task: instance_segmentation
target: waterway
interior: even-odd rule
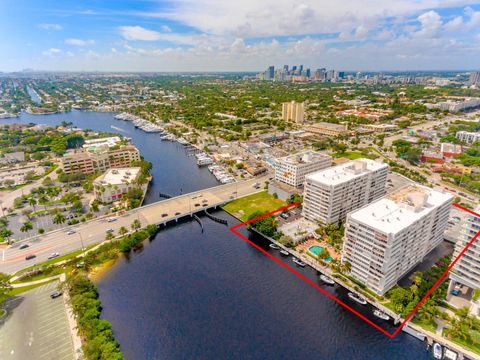
[[[103,307],[103,316],[111,322],[115,334],[127,359],[376,359],[431,359],[423,343],[402,332],[395,339],[390,339],[228,231],[227,227],[202,217],[205,230],[203,234],[195,221],[187,221],[161,231],[152,241],[145,243],[143,249],[120,261],[99,281],[98,287]],[[216,185],[216,181],[206,169],[197,167],[193,157],[187,157],[182,146],[176,143],[159,141],[158,134],[148,134],[134,128],[132,123],[114,120],[112,114],[75,111],[66,114],[40,115],[23,114],[20,118],[1,120],[0,123],[29,123],[58,124],[62,121],[72,121],[75,126],[101,131],[110,131],[130,137],[146,159],[152,162],[154,181],[147,195],[146,203],[158,200],[158,191],[174,195]],[[336,286],[327,288],[333,294],[348,302],[345,292]],[[317,282],[317,274],[309,267],[297,270]],[[237,221],[220,210],[216,215],[228,219],[230,226]],[[257,237],[252,239],[268,250],[265,240]],[[393,325],[386,324],[387,330],[392,331]],[[351,304],[360,311],[361,305]]]

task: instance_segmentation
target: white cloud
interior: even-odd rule
[[[368,34],[369,30],[365,26],[361,25],[355,30],[355,35],[354,35],[356,39],[358,39],[362,40],[366,38]]]
[[[74,46],[84,46],[93,45],[95,44],[95,40],[89,39],[86,40],[73,38],[69,38],[65,40],[65,42],[66,44]]]
[[[42,52],[42,55],[47,56],[53,56],[61,53],[62,51],[60,49],[56,48],[51,48],[47,50]]]
[[[417,18],[421,25],[420,30],[415,33],[415,36],[419,38],[433,38],[438,36],[439,31],[442,26],[442,20],[439,14],[432,10],[421,15]]]
[[[461,28],[463,24],[463,17],[461,16],[456,16],[456,17],[449,21],[444,25],[444,29],[447,31],[453,31],[457,30]]]
[[[58,31],[63,29],[63,27],[62,26],[58,24],[48,23],[43,23],[38,25],[40,29],[41,28],[47,30],[56,30]]]
[[[121,26],[119,29],[122,36],[127,40],[132,40],[132,41],[136,40],[145,41],[156,41],[160,39],[161,35],[160,33],[155,31],[149,30],[139,26]]]
[[[172,32],[172,30],[169,26],[165,25],[162,25],[161,27],[161,31],[164,32],[168,32],[168,33]]]

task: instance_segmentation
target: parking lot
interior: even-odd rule
[[[72,341],[63,300],[61,296],[55,299],[50,299],[50,294],[55,291],[58,283],[55,281],[26,292],[10,300],[7,306],[10,310],[8,317],[4,324],[0,326],[0,360],[19,360],[32,359],[39,360],[69,360],[74,358]]]

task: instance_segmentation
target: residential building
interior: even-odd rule
[[[305,176],[311,173],[330,167],[332,164],[332,159],[330,156],[309,150],[294,155],[290,155],[282,158],[276,159],[275,166],[275,180],[282,182],[294,187],[299,187],[303,185],[305,180]]]
[[[121,141],[120,137],[108,137],[104,138],[90,139],[85,140],[85,142],[83,146],[83,148],[88,148],[105,147],[111,147],[116,145]]]
[[[304,103],[298,103],[294,101],[290,101],[292,102],[286,102],[282,104],[282,119],[285,121],[292,121],[299,124],[303,124],[304,120]]]
[[[445,143],[441,143],[441,153],[442,153],[444,157],[451,157],[461,155],[463,151],[463,149],[462,145],[457,144]]]
[[[306,176],[304,193],[303,214],[306,218],[312,221],[318,220],[325,224],[337,223],[344,220],[348,213],[366,205],[382,197],[385,193],[385,188],[388,169],[387,164],[368,159],[361,158],[353,161],[349,161],[336,166],[313,173]]]
[[[472,132],[462,131],[458,131],[456,134],[456,138],[467,143],[473,143],[477,141],[480,141],[480,132]]]
[[[472,243],[455,265],[450,274],[450,279],[454,282],[462,284],[473,289],[477,289],[480,288],[480,243],[478,239]],[[465,218],[460,236],[457,240],[453,258],[457,257],[480,230],[480,217],[473,214],[468,213]],[[480,213],[480,206],[477,206],[473,212]]]
[[[109,203],[118,200],[132,188],[135,187],[135,182],[138,178],[141,172],[141,167],[130,167],[128,168],[122,168],[110,169],[93,181],[94,189],[94,195],[96,199],[103,203]]]
[[[364,126],[365,128],[377,133],[382,133],[389,132],[397,130],[397,126],[393,124],[368,124]]]
[[[332,136],[347,135],[351,133],[348,129],[346,125],[340,124],[330,123],[324,122],[320,122],[306,127],[306,130],[312,133],[322,135]]]
[[[62,160],[63,167],[65,174],[76,173],[80,173],[89,174],[98,171],[104,171],[111,168],[129,167],[132,162],[140,160],[140,154],[137,148],[132,145],[129,145],[118,148],[120,149],[111,150],[104,147],[94,148],[88,151],[84,149],[70,151],[65,154]]]
[[[415,184],[403,188],[398,191],[349,214],[346,221],[342,261],[351,263],[351,275],[378,294],[383,295],[391,288],[405,275],[417,265],[423,261],[425,256],[442,243],[447,226],[452,200],[452,195]]]

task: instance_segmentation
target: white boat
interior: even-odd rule
[[[288,251],[284,250],[282,250],[280,251],[281,255],[285,256],[289,256],[290,255]]]
[[[321,276],[320,274],[320,280],[321,280],[325,283],[329,285],[334,285],[335,283],[335,281],[334,280],[327,276],[322,274]]]
[[[442,359],[443,357],[443,350],[442,346],[438,343],[434,343],[433,348],[433,355],[435,359]]]
[[[306,264],[300,260],[294,257],[292,260],[296,265],[303,267],[305,267]]]
[[[378,309],[377,309],[373,311],[373,314],[377,317],[383,320],[387,320],[386,321],[390,319],[390,316]]]
[[[350,292],[348,294],[349,298],[358,303],[362,305],[366,305],[367,303],[367,302],[364,298],[357,294]]]
[[[280,248],[279,246],[273,243],[272,243],[268,246],[271,248],[277,250],[281,249]]]
[[[201,157],[197,159],[197,165],[200,166],[208,165],[213,163],[213,159],[212,159],[208,157]]]

